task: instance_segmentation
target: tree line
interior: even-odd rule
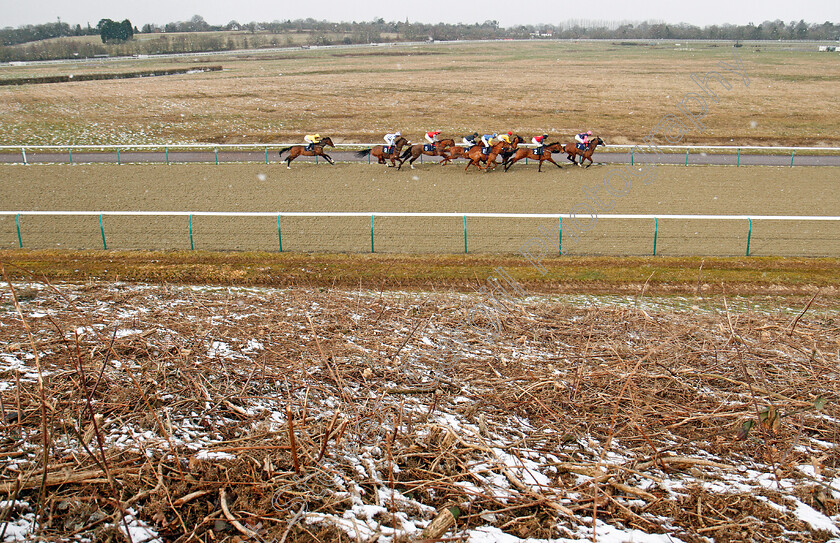
[[[117,22],[104,18],[94,27],[71,26],[62,22],[0,29],[0,61],[57,59],[104,55],[146,54],[213,51],[274,46],[346,44],[436,40],[523,39],[527,38],[645,40],[667,39],[758,40],[840,40],[840,23],[807,23],[803,20],[786,22],[779,20],[747,25],[714,25],[699,27],[693,25],[656,22],[627,23],[604,21],[571,21],[558,25],[521,25],[504,28],[495,19],[473,24],[425,23],[412,23],[408,21],[386,21],[381,18],[366,22],[331,22],[309,18],[305,19],[242,24],[233,20],[224,25],[210,25],[197,14],[188,21],[169,23],[163,26],[144,24],[140,30],[127,20]],[[71,41],[46,39],[100,34],[102,45]],[[153,39],[131,42],[136,34],[158,35]],[[219,31],[237,31],[237,36],[220,34]]]

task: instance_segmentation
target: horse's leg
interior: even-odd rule
[[[559,168],[561,168],[562,169],[560,165],[558,164],[557,164],[550,156],[546,158],[546,159]]]
[[[514,157],[504,166],[504,170],[505,172],[509,170],[510,167],[516,163],[519,159],[515,157]]]
[[[334,165],[334,161],[333,160],[330,156],[325,153],[322,153],[321,156],[323,156],[327,161],[330,165]]]

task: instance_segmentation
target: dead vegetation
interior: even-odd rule
[[[830,313],[808,303],[795,312],[646,311],[633,305],[584,308],[542,301],[507,300],[503,309],[477,296],[321,289],[238,289],[88,283],[84,285],[16,284],[18,305],[7,285],[0,298],[0,361],[4,434],[0,455],[1,527],[5,534],[38,532],[45,540],[116,540],[128,525],[133,541],[315,541],[500,540],[502,532],[516,537],[590,539],[633,533],[666,534],[681,541],[767,541],[780,538],[822,542],[840,533],[837,403],[838,326]]]

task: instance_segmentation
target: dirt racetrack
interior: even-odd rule
[[[415,170],[399,171],[366,164],[295,164],[291,170],[279,165],[56,165],[4,166],[0,199],[4,211],[42,210],[151,211],[294,211],[570,213],[579,204],[599,205],[601,213],[662,214],[840,215],[840,203],[834,195],[837,168],[658,166],[656,179],[647,185],[636,181],[620,198],[609,195],[602,186],[610,167],[548,169],[538,174],[535,165],[488,173],[464,172],[461,164],[442,168],[428,163]],[[214,250],[280,250],[303,252],[370,252],[370,218],[280,218],[280,237],[276,218],[194,217],[191,222],[194,248]],[[659,255],[745,255],[749,225],[747,221],[658,220],[656,250]],[[375,252],[456,253],[465,251],[463,218],[390,218],[374,218]],[[576,225],[567,219],[563,224],[562,251],[569,254],[643,255],[653,252],[655,224],[652,220],[601,220],[585,222],[582,218]],[[530,251],[556,255],[560,244],[556,220],[471,218],[467,222],[467,244],[469,253],[514,253],[530,241]],[[840,223],[753,221],[750,243],[750,255],[836,256],[840,251]],[[190,249],[190,233],[187,217],[109,217],[104,217],[103,228],[109,249]],[[61,217],[21,216],[19,225],[24,248],[102,249],[98,217]],[[0,248],[18,247],[15,216],[0,216]]]

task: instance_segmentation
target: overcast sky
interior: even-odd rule
[[[220,25],[235,20],[241,23],[310,18],[332,21],[370,21],[381,16],[385,21],[406,20],[433,23],[471,23],[495,20],[505,27],[522,24],[558,24],[569,19],[601,21],[633,21],[654,20],[675,23],[683,22],[695,25],[760,23],[766,20],[772,20],[840,23],[840,0],[696,0],[687,2],[680,0],[595,0],[572,2],[552,0],[520,3],[515,0],[450,0],[445,2],[424,0],[296,0],[292,2],[285,0],[131,0],[35,0],[31,2],[16,0],[0,0],[0,27],[53,22],[58,18],[70,24],[95,25],[102,18],[117,20],[129,19],[135,26],[190,20],[194,15],[201,15],[209,24]]]

